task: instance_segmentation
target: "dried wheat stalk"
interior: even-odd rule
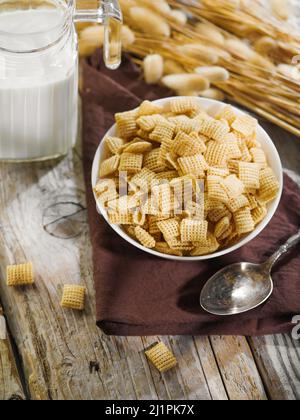
[[[120,0],[123,9],[126,26],[123,36],[126,50],[133,54],[136,60],[145,70],[146,80],[150,83],[160,82],[172,88],[178,94],[205,96],[223,100],[225,95],[267,119],[300,137],[300,66],[292,63],[293,56],[300,55],[300,35],[292,30],[288,22],[288,9],[270,0],[269,9],[262,5],[262,0],[201,0],[192,2],[171,0]],[[88,54],[95,45],[90,35],[97,29],[84,28],[80,34],[80,40]],[[100,35],[98,43],[98,47],[103,41]]]

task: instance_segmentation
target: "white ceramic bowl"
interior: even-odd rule
[[[185,257],[174,256],[163,254],[151,249],[146,248],[132,238],[118,225],[114,225],[110,223],[105,208],[97,201],[97,207],[99,212],[113,229],[125,240],[137,248],[155,256],[171,260],[190,261],[198,261],[216,258],[233,252],[245,245],[258,236],[269,223],[277,210],[281,197],[283,189],[283,171],[281,161],[278,152],[269,136],[262,127],[258,127],[258,138],[268,158],[269,165],[271,166],[279,181],[280,185],[280,191],[277,198],[268,207],[268,212],[265,218],[256,228],[253,232],[247,235],[238,242],[232,246],[221,250],[217,252],[203,256]],[[108,151],[104,141],[101,141],[96,153],[93,164],[92,173],[92,185],[94,188],[98,180],[99,164],[108,157]],[[214,100],[198,98],[199,102],[204,109],[215,114],[227,105]],[[116,127],[114,124],[104,137],[116,135]],[[167,98],[155,101],[159,105],[164,105],[173,98]],[[237,114],[245,114],[244,112],[234,107]]]

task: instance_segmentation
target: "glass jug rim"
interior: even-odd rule
[[[51,43],[40,48],[29,50],[16,50],[3,47],[0,42],[0,51],[3,51],[18,54],[23,54],[39,52],[50,48],[58,43],[62,39],[66,32],[69,26],[70,18],[71,20],[75,10],[75,0],[67,0],[65,10],[63,10],[63,17],[61,21],[57,24],[53,26],[37,31],[27,32],[15,32],[5,31],[0,29],[0,36],[20,38],[26,36],[38,36],[42,34],[46,33],[50,31],[56,31],[58,32],[58,36],[56,40]]]

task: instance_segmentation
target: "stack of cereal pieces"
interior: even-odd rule
[[[218,115],[211,116],[201,108],[199,101],[194,98],[175,98],[163,107],[151,102],[145,101],[138,109],[116,115],[117,137],[107,137],[105,141],[110,157],[101,162],[98,182],[95,188],[95,192],[101,205],[106,208],[111,223],[122,225],[126,232],[144,246],[165,254],[180,256],[197,256],[211,254],[222,248],[232,245],[254,230],[267,214],[267,204],[274,200],[279,192],[279,184],[257,139],[257,120],[247,115],[237,116],[232,107],[226,105]]]

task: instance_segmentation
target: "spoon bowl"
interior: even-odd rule
[[[201,292],[200,303],[204,310],[214,315],[225,316],[244,313],[256,308],[266,302],[272,294],[274,287],[271,275],[272,268],[277,261],[300,242],[300,232],[293,236],[270,257],[265,263],[260,265],[244,262],[231,265],[216,273],[206,284]]]
[[[273,291],[273,284],[271,276],[267,269],[259,265],[248,263],[240,263],[229,266],[215,274],[206,284],[202,292],[200,302],[202,307],[208,312],[217,315],[225,316],[243,313],[251,310],[259,306],[269,298]]]

